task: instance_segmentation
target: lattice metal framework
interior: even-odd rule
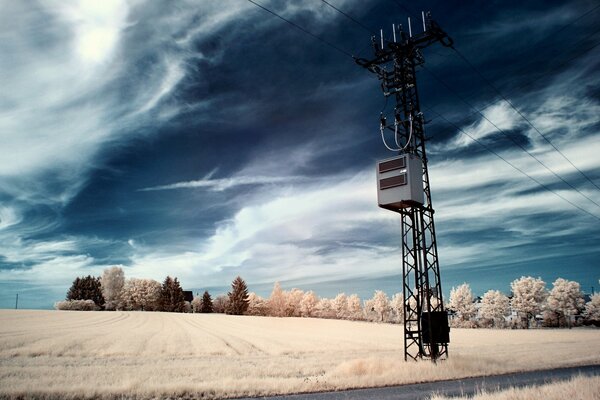
[[[439,42],[446,46],[452,46],[452,41],[444,31],[428,15],[423,15],[423,32],[413,35],[403,31],[401,26],[394,28],[394,37],[398,27],[398,40],[384,42],[372,37],[375,59],[356,59],[357,63],[376,74],[381,83],[384,96],[395,98],[394,125],[387,126],[382,116],[382,129],[390,129],[396,133],[403,148],[399,153],[413,153],[423,160],[423,183],[425,203],[421,206],[414,205],[396,210],[401,216],[403,292],[404,296],[404,336],[405,360],[448,358],[448,339],[440,339],[436,331],[441,316],[447,327],[447,316],[444,310],[441,286],[434,220],[434,210],[432,204],[425,145],[424,118],[420,110],[416,76],[416,69],[425,62],[421,50],[430,45]]]

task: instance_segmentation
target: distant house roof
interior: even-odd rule
[[[184,289],[183,293],[185,301],[187,301],[191,302],[193,299],[193,291],[185,291]]]

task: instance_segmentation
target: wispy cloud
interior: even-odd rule
[[[275,176],[235,176],[235,177],[216,179],[204,179],[182,182],[139,189],[139,191],[147,191],[168,190],[190,188],[204,188],[216,191],[221,191],[235,187],[248,185],[287,184],[291,184],[306,181],[306,178],[298,176],[281,177]]]

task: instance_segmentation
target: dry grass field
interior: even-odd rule
[[[600,363],[600,329],[548,330],[451,330],[450,360],[434,365],[428,362],[404,363],[402,349],[402,327],[398,325],[316,319],[233,316],[214,314],[184,314],[129,312],[100,312],[0,310],[0,398],[119,398],[194,397],[215,398],[327,390],[408,383],[582,364]]]
[[[432,396],[429,400],[530,400],[534,399],[553,400],[562,400],[566,399],[573,400],[596,400],[600,399],[600,377],[584,377],[580,376],[567,381],[554,383],[545,385],[522,388],[513,388],[506,390],[494,392],[483,392],[474,396],[462,397],[456,397]]]

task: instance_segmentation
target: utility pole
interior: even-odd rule
[[[404,360],[430,359],[434,361],[448,356],[449,331],[447,313],[444,308],[440,277],[436,237],[425,146],[424,118],[420,108],[417,86],[416,73],[418,67],[425,63],[421,50],[439,41],[443,46],[452,47],[453,41],[428,14],[422,13],[422,27],[413,29],[408,18],[408,32],[404,31],[401,25],[392,25],[393,40],[385,39],[381,29],[379,38],[372,36],[372,41],[375,55],[374,59],[355,58],[358,64],[376,75],[380,81],[384,96],[395,100],[393,123],[388,124],[386,118],[382,113],[380,123],[381,136],[387,149],[396,152],[397,156],[379,162],[377,166],[379,206],[401,214],[403,295],[404,305]],[[391,147],[386,143],[385,134],[392,130],[394,141]]]

